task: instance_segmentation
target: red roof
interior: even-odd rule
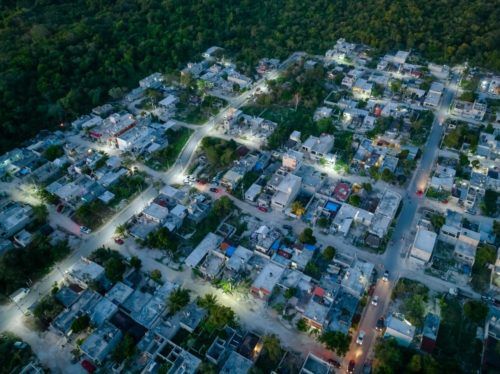
[[[337,199],[341,201],[345,201],[348,197],[349,196],[350,188],[348,184],[344,183],[338,183],[334,190],[334,194]]]
[[[325,293],[325,290],[318,286],[316,286],[313,291],[313,295],[316,296],[320,297],[324,297]]]

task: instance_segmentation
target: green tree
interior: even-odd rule
[[[346,335],[338,331],[326,331],[319,337],[319,341],[325,345],[329,349],[333,351],[340,356],[344,356],[349,351],[349,347],[351,340],[351,335]]]
[[[170,294],[167,301],[167,304],[170,314],[175,314],[188,304],[190,300],[190,291],[186,289],[179,287]]]
[[[324,249],[323,254],[322,254],[325,260],[330,261],[334,258],[336,253],[336,249],[335,248],[331,246],[328,246]]]
[[[130,267],[131,265],[134,269],[138,270],[142,267],[142,263],[141,259],[136,256],[132,256],[130,259]]]
[[[500,221],[495,220],[493,223],[493,231],[494,233],[497,237],[498,239],[500,236]]]
[[[330,222],[329,222],[328,218],[322,216],[322,217],[319,218],[316,223],[317,223],[318,226],[322,228],[326,228],[328,227]]]
[[[297,322],[296,325],[297,329],[302,332],[306,332],[309,330],[309,326],[307,322],[304,318],[300,318]]]
[[[445,224],[445,219],[444,215],[437,213],[431,215],[430,221],[434,228],[435,228],[438,230],[440,230],[443,225]]]
[[[123,224],[119,225],[115,228],[115,234],[119,236],[124,236],[126,235],[128,230],[127,231],[127,226]]]
[[[394,373],[394,374],[402,372],[404,362],[402,352],[395,339],[391,338],[390,339],[384,340],[379,341],[375,348],[375,356],[373,368],[375,373]]]
[[[90,317],[86,314],[83,315],[74,319],[71,325],[71,329],[73,333],[77,334],[83,331],[89,327],[90,325]]]
[[[234,204],[230,198],[226,196],[222,196],[214,202],[213,207],[213,211],[216,215],[217,217],[222,218],[226,216],[233,210],[234,206]]]
[[[365,183],[363,183],[362,186],[365,191],[369,193],[372,192],[373,188],[371,184],[367,182]]]
[[[466,302],[464,306],[464,314],[472,321],[480,325],[483,324],[487,316],[489,308],[486,304],[480,301],[472,300]]]
[[[122,339],[118,344],[113,352],[112,357],[114,361],[120,363],[127,359],[131,358],[135,354],[136,348],[136,344],[133,338],[130,334],[126,333]]]
[[[64,155],[64,151],[61,145],[52,145],[48,147],[47,147],[43,154],[44,158],[45,158],[50,161],[53,161],[58,158]]]
[[[295,296],[297,292],[297,288],[291,287],[292,288],[288,288],[284,293],[284,297],[287,299],[289,299]]]
[[[485,192],[482,204],[481,203],[481,208],[484,214],[488,216],[493,217],[497,214],[498,210],[498,199],[500,195],[500,193],[497,192],[493,190],[487,189]]]
[[[299,201],[294,201],[291,205],[291,212],[297,216],[300,217],[305,213],[305,208],[301,202]]]
[[[358,195],[352,194],[349,198],[349,204],[350,204],[356,207],[359,207],[361,203],[361,197]]]
[[[117,257],[112,257],[107,260],[104,264],[105,274],[108,279],[113,283],[115,283],[122,280],[123,275],[126,269],[126,267],[122,260],[123,259],[115,258]]]
[[[263,350],[268,357],[269,357],[271,361],[278,361],[281,357],[283,353],[282,350],[279,338],[276,335],[272,334],[268,334],[264,336],[263,341]]]
[[[47,222],[48,212],[47,206],[44,204],[40,204],[32,207],[33,211],[33,216],[37,225],[41,226]]]
[[[160,270],[158,269],[154,269],[150,272],[150,276],[152,280],[158,283],[160,283],[162,279],[162,274]]]
[[[314,244],[316,243],[316,239],[314,235],[313,234],[313,230],[310,228],[305,228],[299,236],[299,241],[303,243],[310,244]]]

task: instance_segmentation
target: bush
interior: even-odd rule
[[[90,325],[90,317],[86,314],[83,315],[79,317],[78,317],[72,322],[71,329],[73,333],[77,334],[83,331],[89,327]]]
[[[472,300],[465,303],[464,308],[464,313],[469,319],[478,324],[481,325],[483,324],[487,316],[489,308],[486,304],[480,301]]]

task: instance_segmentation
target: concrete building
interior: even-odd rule
[[[304,157],[304,154],[301,152],[293,150],[289,150],[283,155],[282,160],[282,165],[286,170],[291,171],[297,170],[301,165]]]
[[[479,121],[483,120],[486,113],[487,108],[486,104],[481,103],[477,101],[471,102],[459,100],[455,100],[452,105],[451,112],[453,114],[462,117],[466,119],[470,119]]]
[[[153,202],[143,210],[142,214],[143,214],[145,218],[151,221],[159,224],[163,223],[169,212],[167,208],[158,204]]]
[[[87,288],[89,283],[94,282],[101,280],[104,276],[105,271],[102,266],[86,258],[82,257],[80,260],[70,267],[68,271],[65,273],[65,277],[72,283],[76,284],[83,288]]]
[[[390,337],[395,338],[399,345],[406,347],[410,345],[415,335],[415,327],[409,322],[405,319],[399,318],[391,314],[386,321],[386,330],[383,337]]]
[[[300,374],[328,374],[333,372],[329,363],[318,357],[310,352],[307,357],[300,371]]]
[[[310,158],[317,160],[327,157],[325,156],[330,152],[333,147],[334,143],[334,138],[332,135],[324,134],[319,137],[319,138],[311,135],[302,145],[302,150],[308,153]]]
[[[213,233],[208,233],[202,241],[198,245],[190,254],[185,260],[185,264],[189,267],[194,268],[199,265],[204,258],[209,252],[210,250],[214,250],[219,247],[220,243],[224,240],[222,237]]]
[[[436,243],[437,237],[436,233],[423,228],[419,227],[412,246],[410,254],[411,258],[414,259],[423,264],[429,262],[433,252]]]
[[[261,299],[267,299],[271,294],[274,288],[280,279],[284,271],[284,268],[275,264],[269,261],[262,270],[254,281],[252,285],[250,290],[253,295]]]
[[[292,174],[287,174],[281,181],[277,187],[276,191],[271,200],[272,207],[281,210],[287,208],[289,204],[293,201],[299,192],[301,187],[302,178]]]
[[[247,358],[232,350],[231,350],[224,364],[219,373],[222,374],[247,374],[253,366],[253,362]]]
[[[475,261],[477,247],[461,241],[458,241],[455,246],[453,254],[456,260],[460,262],[464,263],[472,267]]]
[[[30,206],[15,202],[11,202],[2,208],[0,215],[0,237],[6,238],[10,237],[26,227],[32,220],[33,210]]]
[[[420,345],[421,350],[430,354],[432,353],[435,347],[440,324],[440,317],[435,314],[430,313],[426,315],[424,322],[423,334],[422,338],[421,347]]]
[[[102,326],[95,330],[83,343],[80,347],[81,351],[91,360],[98,365],[102,364],[106,358],[114,349],[118,344],[122,338],[122,334],[120,330],[109,322],[105,322]]]
[[[262,192],[262,186],[256,183],[253,183],[245,192],[245,200],[251,202],[255,202],[255,199],[256,201],[258,195]]]
[[[341,285],[344,291],[360,299],[370,284],[374,267],[374,263],[366,262],[360,260],[356,260],[345,273],[341,281]]]

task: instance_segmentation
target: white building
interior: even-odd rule
[[[436,242],[437,238],[437,234],[421,227],[419,227],[416,235],[411,249],[410,256],[418,262],[425,263],[429,262],[433,252]]]
[[[274,208],[283,210],[294,200],[300,190],[302,178],[292,174],[287,174],[279,184],[276,191],[271,200],[271,204]]]

